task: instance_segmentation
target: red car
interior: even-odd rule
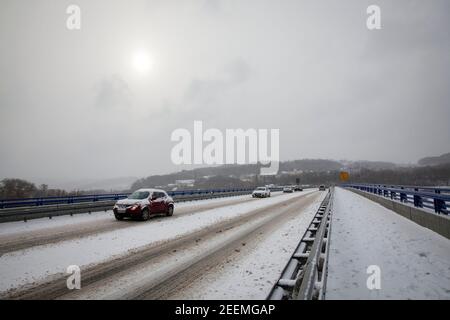
[[[172,216],[174,211],[174,201],[164,190],[158,189],[139,189],[131,194],[128,198],[117,201],[113,209],[116,220],[122,220],[126,217],[133,218],[139,218],[145,221],[149,219],[150,215],[157,214],[165,214],[168,216]]]

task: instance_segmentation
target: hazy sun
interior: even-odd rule
[[[151,69],[152,65],[152,64],[151,60],[148,54],[144,51],[140,50],[135,52],[132,57],[132,65],[135,70],[140,73],[145,74]]]

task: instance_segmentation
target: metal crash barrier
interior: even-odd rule
[[[449,215],[450,197],[450,188],[432,187],[410,186],[381,185],[369,184],[344,184],[343,187],[350,188],[363,191],[381,196],[404,203],[409,203],[418,208],[426,208],[434,210],[435,213]]]
[[[274,286],[267,298],[269,300],[322,300],[325,296],[326,280],[329,245],[329,239],[331,228],[333,189],[330,189],[321,204],[317,212],[283,271],[279,279]]]
[[[0,200],[0,222],[16,221],[33,219],[45,217],[51,218],[55,216],[79,214],[82,213],[89,213],[97,211],[106,211],[111,209],[117,200],[125,198],[130,194],[126,193],[118,194],[103,194],[76,196],[35,198],[25,199],[12,199]],[[254,188],[225,188],[221,189],[204,189],[176,191],[171,191],[167,193],[173,197],[174,201],[177,202],[225,197],[248,194],[252,192]]]

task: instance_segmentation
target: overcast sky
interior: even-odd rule
[[[202,120],[206,128],[280,128],[280,160],[307,158],[362,159],[412,163],[425,156],[450,152],[450,36],[450,1],[399,1],[201,0],[96,1],[90,0],[53,1],[1,0],[0,12],[0,177],[18,177],[30,179],[100,179],[125,176],[143,176],[180,170],[170,161],[170,152],[175,143],[170,141],[171,132],[178,128],[193,129],[193,120]],[[366,26],[366,9],[371,3],[381,6],[382,30],[369,31]],[[66,27],[66,7],[76,3],[81,9],[81,30],[69,31]],[[151,60],[151,68],[145,73],[133,67],[133,55],[141,51]]]

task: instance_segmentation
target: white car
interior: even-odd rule
[[[261,198],[270,197],[271,195],[270,189],[267,187],[257,187],[252,193],[252,197],[254,198],[258,197]]]
[[[284,187],[283,189],[283,193],[293,193],[294,191],[295,190],[291,187]]]

